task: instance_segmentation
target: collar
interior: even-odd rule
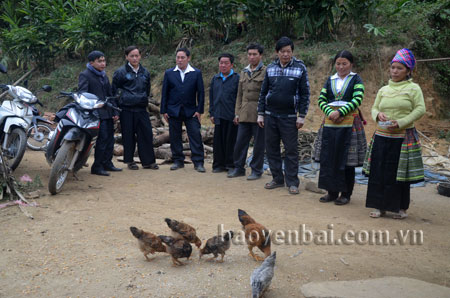
[[[338,73],[336,73],[332,76],[329,78],[332,80],[338,79],[345,80],[347,77],[356,75],[356,73],[352,72],[351,72],[343,79],[341,79],[338,75]]]
[[[228,76],[225,77],[222,73],[219,74],[223,81],[227,80],[226,79],[234,74],[234,70],[232,68]]]
[[[140,69],[140,65],[139,64],[137,69],[135,69],[128,61],[128,65],[132,70],[133,72],[138,73],[139,69]]]
[[[264,65],[262,61],[260,61],[260,62],[256,68],[255,68],[252,72],[250,64],[246,67],[245,67],[244,71],[251,73],[254,72],[259,71],[263,66]]]
[[[293,57],[292,57],[289,63],[288,63],[283,67],[279,58],[277,58],[276,63],[282,68],[286,68],[292,65],[295,58]]]
[[[177,66],[179,65],[176,65],[173,71],[179,71],[184,73],[185,74],[189,72],[192,72],[196,70],[191,66],[190,65],[189,63],[184,71],[183,71]]]

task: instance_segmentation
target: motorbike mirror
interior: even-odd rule
[[[46,92],[51,92],[52,91],[52,87],[49,85],[44,85],[43,87],[42,85],[42,90]]]
[[[0,64],[0,72],[3,73],[7,73],[7,68],[2,64]]]

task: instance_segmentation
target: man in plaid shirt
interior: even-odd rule
[[[303,62],[293,57],[294,44],[288,37],[282,37],[277,42],[275,48],[278,58],[267,67],[267,71],[263,82],[258,104],[258,125],[265,128],[266,151],[273,180],[265,185],[265,189],[272,189],[287,186],[290,194],[299,194],[298,163],[298,140],[297,131],[303,126],[305,117],[308,111],[310,92],[307,70]],[[282,170],[282,162],[280,152],[280,138],[284,145],[285,152],[284,165],[284,174]]]

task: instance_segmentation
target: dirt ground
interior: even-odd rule
[[[94,176],[85,168],[79,172],[79,182],[70,177],[60,195],[50,196],[47,190],[49,168],[42,153],[27,151],[22,163],[16,172],[17,178],[26,173],[33,177],[38,173],[45,186],[41,189],[42,195],[37,201],[40,207],[26,207],[35,220],[28,219],[17,206],[0,209],[1,236],[0,253],[0,297],[250,297],[249,276],[259,263],[250,258],[245,245],[233,245],[226,254],[224,263],[207,262],[198,258],[198,251],[194,248],[193,257],[183,267],[173,267],[169,256],[159,253],[151,263],[146,261],[129,230],[132,225],[159,234],[170,234],[163,218],[168,217],[184,221],[194,226],[203,241],[217,233],[219,223],[226,229],[241,230],[237,215],[237,208],[245,210],[259,222],[272,230],[299,230],[301,225],[314,232],[333,230],[336,239],[345,231],[388,230],[393,238],[399,230],[423,230],[423,244],[385,245],[324,245],[319,243],[306,245],[272,244],[272,250],[277,252],[275,277],[266,297],[301,297],[300,286],[311,281],[350,280],[392,276],[410,277],[450,287],[450,241],[449,221],[450,198],[438,195],[435,185],[412,189],[412,200],[408,219],[401,221],[388,218],[373,219],[368,216],[369,210],[364,207],[366,186],[357,185],[351,203],[346,206],[318,203],[320,195],[303,190],[298,196],[289,195],[286,189],[265,190],[262,185],[271,179],[266,175],[260,180],[249,182],[244,177],[229,179],[224,173],[212,174],[210,164],[206,164],[207,174],[196,173],[191,164],[178,171],[169,171],[169,165],[162,165],[159,171],[145,170],[131,171],[126,169],[109,177]]]

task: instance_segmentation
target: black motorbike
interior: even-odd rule
[[[56,115],[55,121],[59,121],[57,126],[50,139],[46,152],[46,156],[47,162],[51,165],[51,169],[48,188],[50,193],[54,195],[60,192],[70,171],[74,174],[78,171],[85,165],[94,146],[97,138],[100,126],[100,119],[96,110],[106,105],[116,110],[121,111],[109,102],[115,98],[108,98],[102,102],[96,95],[89,93],[83,93],[61,92],[59,97],[69,97],[75,101],[70,103],[61,109]]]

